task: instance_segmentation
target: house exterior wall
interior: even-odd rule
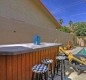
[[[32,42],[33,34],[34,36],[36,34],[40,36],[41,40],[41,42],[60,42],[64,43],[68,41],[69,39],[72,43],[73,42],[72,39],[73,41],[73,36],[67,33],[62,32],[58,30],[55,30],[55,27],[59,26],[55,24],[54,23],[40,8],[41,7],[36,7],[35,2],[34,4],[32,0],[0,0],[0,44],[4,44],[21,43],[25,43]]]
[[[34,0],[0,0],[0,16],[6,17],[6,18],[18,20],[23,21],[27,23],[41,27],[45,27],[46,28],[55,26],[56,25],[51,23],[53,22],[48,18],[46,14],[44,14],[42,10],[39,10],[41,9],[37,7],[33,1]]]

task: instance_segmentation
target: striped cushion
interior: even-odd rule
[[[44,64],[49,64],[53,62],[53,60],[51,59],[43,59],[42,62]]]
[[[57,56],[56,59],[61,60],[65,60],[67,58],[64,56]]]
[[[37,64],[39,65],[36,65],[32,67],[32,71],[36,73],[43,73],[48,71],[48,69],[46,65],[42,64]]]

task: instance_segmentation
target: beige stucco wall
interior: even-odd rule
[[[33,1],[35,0],[0,0],[0,16],[6,17],[6,18],[18,20],[23,21],[30,24],[36,25],[40,27],[45,27],[46,29],[46,25],[48,29],[48,27],[52,27],[56,25],[51,23],[53,22],[48,18],[49,17],[45,14],[44,14],[42,10],[38,8],[38,5],[37,8],[34,2]]]
[[[73,36],[69,34],[55,30],[56,25],[55,25],[49,17],[47,17],[47,15],[42,12],[42,10],[34,5],[31,0],[0,0],[0,44],[6,44],[10,43],[8,44],[15,43],[23,43],[32,42],[32,38],[34,34],[38,34],[40,36],[41,40],[41,42],[60,42],[64,43],[68,41],[68,40],[72,41]]]

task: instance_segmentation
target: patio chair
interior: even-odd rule
[[[68,52],[61,47],[60,46],[59,51],[62,52],[67,55],[69,62],[74,69],[74,70],[78,72],[79,75],[82,71],[86,71],[86,59],[82,57],[79,56],[77,57],[71,53],[69,52]],[[78,63],[79,64],[74,64],[76,65],[72,64],[72,61],[74,61]],[[80,58],[79,59],[79,57],[80,57]]]

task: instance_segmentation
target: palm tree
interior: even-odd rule
[[[59,19],[59,22],[62,26],[63,20],[63,19]]]
[[[69,23],[69,28],[72,33],[74,30],[73,21],[70,20]]]
[[[70,27],[72,27],[73,23],[74,22],[70,20],[69,23]]]

